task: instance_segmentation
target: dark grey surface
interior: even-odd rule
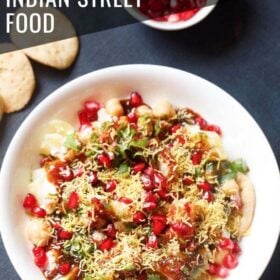
[[[0,164],[10,141],[19,126],[33,108],[51,92],[69,80],[91,71],[113,65],[137,63],[147,63],[171,66],[197,74],[213,82],[224,89],[241,102],[254,117],[269,139],[279,164],[280,158],[280,92],[280,41],[279,37],[280,23],[279,14],[280,2],[276,0],[243,0],[222,2],[207,19],[195,27],[181,32],[169,33],[152,30],[140,24],[136,24],[86,36],[81,37],[81,51],[77,62],[71,69],[61,72],[34,64],[38,84],[37,89],[32,101],[27,108],[19,113],[6,116],[0,125]],[[0,245],[0,279],[11,280],[19,279],[11,265],[1,243]],[[266,271],[261,280],[275,280],[280,279],[280,244],[279,244]],[[261,256],[256,243],[256,254]],[[265,234],[268,229],[263,228],[264,240]],[[247,280],[255,280],[250,278],[249,270]]]

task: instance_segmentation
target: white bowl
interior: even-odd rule
[[[24,233],[24,228],[27,218],[21,206],[22,200],[27,191],[26,187],[29,181],[31,170],[38,166],[38,150],[45,123],[54,118],[60,119],[76,123],[76,113],[84,100],[90,97],[103,102],[112,96],[125,98],[131,91],[136,90],[142,94],[147,103],[151,104],[159,99],[167,98],[176,106],[187,106],[199,112],[212,123],[220,125],[224,134],[224,144],[232,159],[241,157],[245,158],[251,170],[250,176],[255,186],[257,203],[254,219],[250,234],[242,242],[243,253],[240,258],[240,264],[236,269],[231,271],[230,280],[250,279],[255,280],[259,278],[270,260],[278,238],[280,227],[279,212],[280,182],[277,164],[272,151],[264,135],[254,120],[240,104],[224,91],[213,84],[197,76],[178,70],[161,66],[141,65],[129,65],[108,68],[88,74],[68,83],[54,92],[35,108],[22,124],[13,139],[7,152],[3,163],[0,180],[0,210],[1,232],[5,247],[14,266],[21,278],[26,280],[33,279],[39,280],[43,278],[38,268],[34,265],[31,250],[31,246]]]
[[[219,0],[207,0],[207,4],[197,12],[194,16],[189,19],[182,21],[175,22],[159,21],[151,19],[147,19],[147,17],[136,8],[126,8],[127,12],[136,19],[144,24],[148,26],[159,30],[170,31],[175,31],[185,29],[190,27],[198,23],[208,16],[216,6],[218,1]]]

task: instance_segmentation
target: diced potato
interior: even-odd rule
[[[40,153],[47,156],[49,155],[60,158],[63,158],[67,152],[67,148],[64,145],[65,141],[65,137],[59,134],[55,133],[53,134],[47,134],[45,135],[40,147]]]
[[[123,115],[124,114],[124,110],[121,104],[119,99],[115,98],[108,100],[105,105],[106,110],[108,114],[112,116],[116,116],[118,117]]]
[[[235,180],[233,179],[229,180],[228,180],[223,183],[222,188],[222,189],[226,195],[235,195],[239,194],[239,187]]]
[[[42,219],[32,218],[34,219],[30,220],[27,226],[27,236],[30,241],[36,246],[46,246],[51,237],[52,229],[50,223]]]
[[[46,210],[48,214],[52,214],[54,211],[58,201],[57,194],[57,190],[55,185],[51,184],[48,180],[46,172],[44,169],[37,169],[32,172],[32,183],[30,183],[28,187],[30,192],[36,196],[39,205]]]
[[[145,115],[152,116],[153,112],[151,108],[150,108],[146,105],[140,105],[142,106],[138,106],[135,111],[135,112],[137,116],[141,116]]]
[[[47,125],[46,129],[46,133],[51,134],[59,134],[63,136],[65,136],[70,133],[74,131],[73,125],[72,127],[69,123],[68,123],[64,121],[60,120],[51,120]]]
[[[248,176],[242,173],[238,173],[236,179],[239,186],[241,190],[240,197],[241,195],[242,207],[242,216],[240,222],[239,236],[241,237],[247,234],[248,231],[252,223],[255,209],[256,198],[255,197],[255,192],[254,187]]]
[[[157,117],[162,118],[160,119],[170,118],[174,116],[175,116],[176,113],[174,108],[168,101],[164,100],[159,100],[153,107],[153,114]]]

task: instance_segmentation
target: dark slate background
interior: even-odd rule
[[[79,57],[71,69],[61,72],[33,63],[37,78],[37,89],[31,102],[27,108],[20,112],[5,117],[0,125],[0,164],[11,139],[17,129],[32,109],[51,92],[68,81],[76,77],[94,70],[114,65],[140,63],[159,64],[179,68],[199,75],[213,82],[234,96],[253,116],[262,128],[272,146],[279,164],[280,160],[280,42],[280,20],[279,16],[280,6],[280,1],[274,0],[237,0],[221,2],[207,19],[196,26],[187,30],[169,33],[151,29],[139,23],[125,26],[81,37],[81,49]],[[0,244],[0,279],[15,280],[19,278],[10,263],[2,244]],[[266,280],[273,280],[280,279],[280,243],[277,248],[269,265],[261,279]],[[261,254],[256,243],[256,254]],[[247,280],[255,280],[250,278],[249,270]],[[263,229],[264,236],[266,231],[271,229]]]

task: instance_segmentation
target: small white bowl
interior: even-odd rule
[[[147,103],[151,104],[161,99],[168,99],[176,106],[187,106],[202,114],[209,122],[220,125],[223,131],[223,141],[230,158],[234,159],[242,157],[246,160],[250,168],[249,175],[255,186],[257,200],[254,220],[249,235],[242,240],[242,254],[239,260],[239,266],[230,273],[228,280],[238,280],[243,279],[258,280],[268,263],[274,250],[278,238],[280,227],[279,215],[280,211],[280,182],[278,166],[272,151],[264,135],[256,123],[246,110],[233,98],[217,86],[199,77],[186,72],[161,66],[141,65],[129,65],[108,68],[88,74],[66,84],[47,97],[44,101],[40,103],[24,121],[11,142],[3,162],[0,178],[0,222],[2,239],[10,259],[19,275],[24,280],[36,279],[43,280],[44,278],[38,268],[34,265],[31,249],[31,245],[24,233],[24,229],[27,219],[21,204],[24,197],[28,191],[27,186],[30,180],[31,170],[39,167],[39,146],[44,132],[44,124],[53,119],[65,120],[77,126],[77,112],[85,99],[91,98],[102,102],[112,97],[126,98],[130,92],[136,90],[140,92]]]
[[[159,21],[151,19],[147,19],[147,17],[136,8],[126,8],[127,12],[136,19],[146,25],[155,29],[166,31],[176,31],[188,28],[198,23],[208,16],[216,6],[218,1],[219,0],[208,0],[206,5],[202,8],[192,17],[191,18],[184,21],[173,22],[163,21]]]

